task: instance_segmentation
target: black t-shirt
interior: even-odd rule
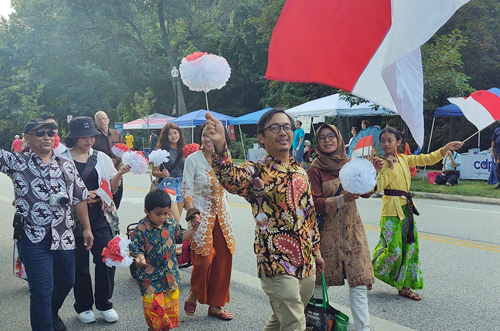
[[[182,177],[183,175],[184,163],[184,158],[182,154],[180,155],[180,159],[176,165],[173,169],[170,169],[175,162],[176,159],[179,154],[178,150],[173,148],[170,148],[169,153],[170,153],[169,160],[167,163],[163,163],[160,167],[160,172],[163,168],[169,170],[170,176],[168,177]],[[180,151],[180,153],[182,153],[182,151]]]
[[[99,187],[98,182],[98,174],[96,169],[94,168],[89,174],[86,178],[82,178],[88,190],[91,191],[95,190]],[[80,162],[74,161],[76,167],[80,175],[83,173],[86,163],[82,163]]]

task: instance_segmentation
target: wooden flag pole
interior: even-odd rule
[[[481,131],[478,131],[476,132],[464,140],[463,143],[464,143],[473,137]]]

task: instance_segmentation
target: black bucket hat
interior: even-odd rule
[[[48,122],[45,120],[40,118],[36,118],[36,119],[31,120],[25,125],[24,130],[24,134],[27,134],[28,132],[36,130],[43,126],[47,126],[54,130],[59,128],[58,127],[54,122]]]
[[[84,116],[80,116],[72,119],[70,123],[70,131],[66,137],[67,138],[75,138],[87,136],[95,136],[101,133],[95,129],[94,122],[92,118]]]

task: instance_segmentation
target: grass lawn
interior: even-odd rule
[[[500,198],[500,189],[495,190],[496,185],[489,186],[486,181],[476,180],[460,180],[458,185],[450,187],[443,185],[434,185],[429,183],[426,177],[423,181],[421,178],[422,174],[418,174],[414,179],[413,177],[410,190],[415,192],[419,192],[440,193],[457,195],[472,196],[495,198]]]

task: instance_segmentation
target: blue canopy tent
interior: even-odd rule
[[[232,125],[253,124],[257,124],[259,120],[264,113],[268,111],[273,108],[267,108],[260,110],[240,116],[229,121],[229,124]]]
[[[432,140],[433,132],[434,127],[436,118],[439,117],[459,117],[464,116],[464,115],[458,106],[454,104],[450,104],[442,107],[436,108],[434,112],[434,116],[431,128],[431,132],[430,134],[428,147],[427,154],[430,153],[430,149]],[[480,148],[480,132],[478,135],[478,148]],[[425,176],[426,171],[426,167],[425,165],[422,178],[426,177]]]
[[[257,124],[259,120],[264,113],[268,111],[273,108],[266,108],[261,110],[260,110],[240,116],[229,121],[230,126],[231,125],[238,125],[238,126],[240,133],[241,140],[243,152],[243,155],[247,155],[245,150],[243,136],[241,130],[241,125],[248,124]]]
[[[192,142],[194,142],[194,127],[203,125],[206,121],[205,115],[208,111],[207,110],[201,109],[202,110],[193,111],[189,113],[171,120],[169,123],[173,123],[177,124],[180,128],[192,128]],[[222,122],[226,126],[228,126],[231,119],[234,119],[234,117],[227,115],[215,112],[216,111],[210,111],[210,112],[214,117]]]

